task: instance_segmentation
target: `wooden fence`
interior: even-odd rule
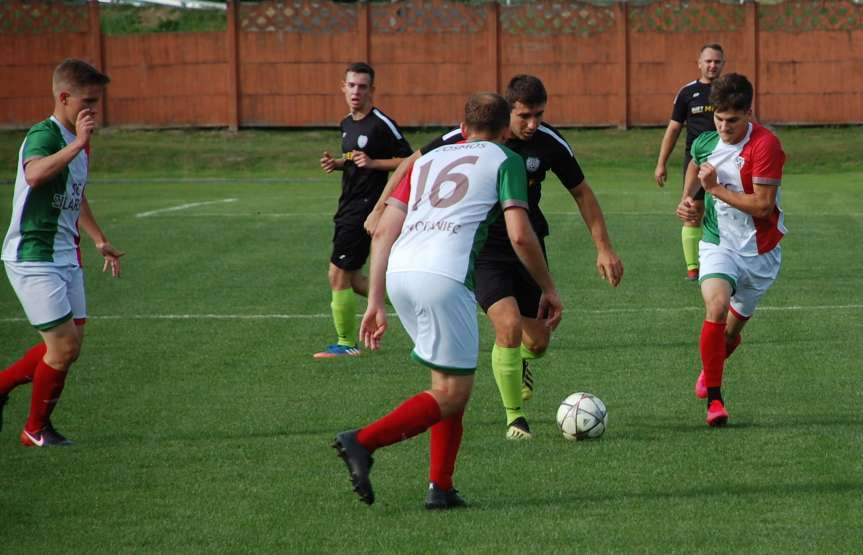
[[[228,3],[226,32],[176,33],[106,36],[100,32],[98,2],[77,4],[6,0],[0,7],[0,126],[23,128],[51,113],[50,76],[53,66],[65,57],[82,57],[106,71],[112,78],[103,112],[106,125],[144,127],[221,126],[331,126],[347,112],[338,87],[347,62],[367,60],[377,69],[376,104],[405,126],[448,125],[458,120],[467,94],[479,90],[502,90],[513,73],[530,73],[541,77],[550,93],[548,119],[560,126],[605,126],[662,125],[668,121],[674,96],[681,85],[698,77],[695,61],[701,44],[718,41],[726,50],[726,70],[745,73],[756,84],[756,111],[762,121],[781,124],[832,124],[863,123],[863,5],[852,0],[788,0],[778,3],[661,0],[650,3],[590,3],[567,1],[469,4],[436,0],[408,0],[395,3],[335,3],[323,0]]]

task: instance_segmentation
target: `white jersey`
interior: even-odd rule
[[[24,162],[35,157],[46,157],[54,154],[75,140],[75,136],[52,116],[36,125],[30,129],[19,151],[17,173],[13,201],[12,217],[2,248],[2,260],[23,263],[46,263],[56,265],[78,265],[78,233],[77,224],[88,175],[88,153],[83,149],[65,168],[49,181],[35,188],[27,184],[24,172]]]
[[[502,145],[486,141],[475,141],[443,146],[432,151],[417,160],[386,203],[405,209],[406,216],[400,235],[394,244],[389,259],[388,272],[419,271],[442,275],[462,283],[470,289],[474,288],[473,271],[474,261],[486,239],[489,225],[502,214],[502,210],[512,206],[528,208],[525,165],[520,156]]]

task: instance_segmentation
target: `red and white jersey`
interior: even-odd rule
[[[417,271],[439,274],[456,280],[472,290],[474,285],[473,271],[474,261],[486,239],[489,225],[502,214],[502,210],[512,206],[528,209],[525,165],[521,157],[501,144],[485,141],[476,141],[442,146],[419,158],[386,202],[407,211],[400,235],[394,244],[389,259],[388,272]]]
[[[735,145],[723,142],[716,131],[702,133],[693,144],[691,153],[696,164],[711,163],[716,169],[718,182],[725,188],[738,193],[754,194],[754,184],[780,187],[785,156],[778,138],[764,127],[756,123],[749,123],[745,137]],[[703,221],[703,240],[711,243],[724,245],[745,256],[753,256],[770,251],[777,245],[786,232],[780,200],[780,190],[776,192],[774,211],[767,218],[756,218],[731,206],[709,194],[705,195],[705,213]]]

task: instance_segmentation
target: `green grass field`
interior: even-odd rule
[[[6,553],[91,552],[478,552],[862,552],[863,426],[860,363],[863,353],[863,246],[854,238],[863,232],[863,128],[778,130],[789,157],[782,191],[787,225],[782,273],[744,334],[744,343],[729,362],[725,389],[731,426],[714,431],[704,425],[704,404],[692,395],[702,310],[697,286],[684,281],[679,224],[672,213],[679,197],[679,157],[669,167],[672,185],[658,190],[651,178],[662,130],[582,130],[566,132],[602,205],[626,274],[618,290],[596,277],[593,247],[572,200],[553,178],[545,184],[543,204],[553,231],[548,243],[550,258],[567,310],[547,357],[534,364],[538,394],[526,407],[537,439],[527,444],[504,441],[504,417],[490,369],[491,330],[481,314],[481,351],[476,390],[468,410],[456,481],[471,509],[432,515],[422,507],[426,486],[428,439],[425,435],[377,452],[373,478],[378,500],[371,508],[361,505],[329,443],[336,432],[370,422],[428,384],[428,371],[408,361],[410,342],[394,317],[382,351],[347,360],[314,361],[310,355],[333,339],[326,274],[339,181],[316,167],[321,150],[339,147],[335,130],[218,132],[103,132],[95,139],[90,204],[115,245],[127,251],[121,280],[103,274],[91,243],[84,241],[90,318],[83,354],[73,368],[53,421],[79,444],[69,449],[27,450],[16,442],[29,404],[29,386],[12,392],[0,434],[0,551]],[[554,411],[564,396],[580,389],[598,394],[609,406],[609,430],[597,441],[568,443],[555,430]],[[37,340],[5,278],[0,280],[0,367],[8,365]],[[21,132],[0,132],[0,179],[12,179]],[[0,184],[0,222],[6,232],[13,188]],[[434,129],[408,133],[415,148],[433,135]]]

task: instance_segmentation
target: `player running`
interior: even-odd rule
[[[529,361],[544,356],[550,341],[550,330],[537,316],[541,290],[521,263],[510,245],[502,221],[490,226],[488,239],[476,262],[476,298],[495,328],[495,342],[492,352],[492,368],[506,413],[506,438],[516,440],[533,438],[522,402],[533,397],[534,381]],[[522,157],[528,177],[528,208],[531,224],[545,253],[544,239],[549,233],[549,226],[540,208],[542,184],[549,170],[555,174],[574,199],[590,232],[597,250],[596,267],[600,275],[616,288],[623,275],[623,265],[612,247],[601,208],[568,143],[554,127],[543,121],[547,102],[547,93],[540,79],[530,75],[515,75],[508,84],[506,97],[511,107],[509,129],[510,137],[504,144]],[[442,145],[463,141],[461,130],[455,129],[430,143],[414,154],[413,159]],[[367,223],[367,229],[375,224],[373,215]],[[393,174],[395,178],[403,169],[404,165]],[[387,188],[395,185],[392,177]]]
[[[34,447],[66,446],[74,443],[54,429],[51,416],[63,390],[70,366],[78,357],[82,345],[87,314],[79,244],[79,226],[89,235],[104,258],[103,272],[110,268],[113,277],[119,277],[121,253],[110,244],[95,220],[85,193],[89,170],[90,139],[96,126],[97,108],[110,78],[87,63],[77,59],[67,59],[57,66],[53,74],[54,111],[51,117],[33,126],[28,132],[19,153],[11,222],[2,247],[2,257],[8,277],[30,323],[41,335],[43,342],[34,346],[20,359],[0,373],[0,428],[2,428],[2,412],[11,391],[19,385],[32,382],[30,413],[19,438],[23,445]]]
[[[466,505],[453,486],[453,474],[462,436],[462,419],[473,385],[478,356],[478,326],[476,312],[474,262],[490,225],[502,218],[514,251],[541,288],[537,311],[542,315],[541,324],[553,329],[560,321],[563,309],[527,213],[528,197],[524,164],[519,156],[499,143],[509,120],[509,103],[495,93],[477,93],[467,101],[462,129],[467,141],[439,148],[418,159],[400,182],[375,229],[372,250],[369,303],[359,331],[363,341],[370,349],[377,349],[388,325],[384,299],[385,290],[415,345],[410,358],[431,369],[431,388],[409,399],[386,416],[361,429],[338,434],[334,446],[346,462],[355,491],[365,503],[372,504],[375,498],[369,478],[374,450],[401,441],[431,428],[430,483],[425,503],[428,509],[447,509]]]
[[[726,424],[728,415],[721,392],[721,387],[725,361],[741,343],[741,331],[753,314],[759,301],[778,276],[781,263],[781,248],[779,243],[786,231],[780,203],[780,187],[785,156],[777,136],[752,120],[753,85],[742,75],[733,73],[714,80],[710,100],[715,107],[714,116],[717,131],[703,133],[692,146],[692,159],[688,172],[691,178],[676,212],[682,221],[694,221],[699,215],[692,196],[699,181],[705,192],[704,235],[699,244],[700,282],[706,313],[700,336],[702,367],[695,386],[696,397],[708,399],[707,424],[714,427]]]
[[[356,355],[360,353],[356,343],[356,330],[357,294],[368,295],[368,279],[359,272],[369,256],[370,239],[363,229],[363,222],[378,200],[387,181],[388,172],[396,168],[403,158],[411,155],[411,148],[394,121],[373,105],[374,83],[374,69],[366,63],[352,63],[346,70],[342,91],[351,112],[340,123],[343,156],[336,159],[328,152],[324,152],[319,164],[325,172],[342,171],[342,190],[337,211],[334,216],[335,228],[328,277],[331,290],[331,309],[338,342],[313,355],[316,359]]]

